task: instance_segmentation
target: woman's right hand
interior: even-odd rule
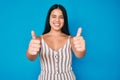
[[[37,39],[36,35],[34,31],[32,31],[31,34],[32,35],[32,39],[29,44],[28,53],[28,54],[33,55],[37,55],[40,50],[41,44],[40,46],[41,42],[41,41]]]

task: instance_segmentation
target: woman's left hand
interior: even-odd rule
[[[81,36],[82,28],[79,28],[76,36],[74,37],[73,38],[73,42],[74,46],[76,49],[76,51],[81,52],[85,51],[85,41],[83,37]]]

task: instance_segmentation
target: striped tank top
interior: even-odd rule
[[[49,47],[47,43],[44,41],[43,37],[41,37],[41,44],[42,42],[41,47],[40,57],[41,65],[41,72],[38,78],[38,80],[76,80],[75,77],[74,73],[73,73],[71,65],[72,65],[72,54],[70,42],[70,36],[64,45],[63,47],[56,51]]]

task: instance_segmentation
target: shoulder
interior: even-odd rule
[[[47,39],[51,36],[47,33],[40,36],[40,37],[44,39]]]
[[[63,36],[67,39],[69,39],[71,44],[72,44],[73,40],[74,37],[70,35],[66,35],[66,34]]]
[[[44,35],[37,36],[36,39],[40,40],[44,37],[47,37],[47,34],[42,34]]]
[[[42,34],[41,36],[37,36],[36,38],[37,40],[41,40],[42,38]]]
[[[69,36],[70,41],[72,44],[73,41],[74,36],[73,38],[73,36]]]
[[[42,35],[41,35],[36,38],[40,40],[43,38],[44,39],[49,39],[50,35],[47,33]]]
[[[69,36],[70,40],[73,40],[74,37],[73,36]]]
[[[72,36],[66,34],[62,34],[62,38],[66,40],[69,39],[70,39],[70,41]]]

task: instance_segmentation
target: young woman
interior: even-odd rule
[[[29,44],[29,47],[26,54],[29,60],[35,60],[38,55],[39,54],[40,54],[41,68],[41,74],[39,76],[38,80],[76,80],[75,76],[72,70],[72,51],[74,52],[75,56],[79,58],[84,56],[85,54],[86,49],[85,48],[85,41],[81,35],[82,30],[80,27],[78,30],[77,35],[73,37],[69,35],[68,26],[67,14],[65,8],[61,5],[54,4],[50,9],[49,9],[46,21],[45,29],[42,36],[36,37],[35,33],[36,32],[32,31],[32,39]]]

